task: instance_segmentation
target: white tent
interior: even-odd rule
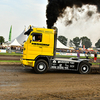
[[[24,31],[16,38],[12,41],[10,45],[18,45],[18,46],[22,45],[25,40],[26,40],[27,36],[28,35],[24,35],[24,34],[26,30],[25,28]],[[57,41],[57,48],[69,49],[69,47],[65,46],[58,40]]]
[[[21,46],[21,44],[19,44],[19,43],[16,39],[9,45],[12,46]]]
[[[23,45],[25,40],[27,36],[23,34],[25,33],[26,29],[25,28],[21,34],[10,42],[8,42],[9,44],[13,42],[14,42],[15,39],[19,42],[17,43],[21,43],[19,44]]]
[[[22,44],[23,44],[27,36],[25,35],[24,34],[26,30],[25,28],[24,31],[16,38],[19,43]]]
[[[64,45],[58,40],[57,41],[57,47],[56,48],[68,49],[70,48]]]

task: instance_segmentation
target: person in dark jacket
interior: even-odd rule
[[[97,52],[94,52],[94,62],[98,61],[97,60]]]
[[[81,51],[77,50],[77,58],[80,58],[80,52]]]

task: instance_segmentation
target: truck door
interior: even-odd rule
[[[41,55],[42,51],[42,33],[33,33],[31,34],[32,36],[32,40],[30,40],[30,42],[28,46],[28,55],[30,59],[34,59],[36,56]]]

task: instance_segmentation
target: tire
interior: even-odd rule
[[[41,60],[36,61],[35,67],[34,68],[35,72],[39,74],[46,73],[48,69],[48,64],[45,60],[39,59]]]
[[[89,63],[85,62],[82,62],[79,67],[79,73],[82,74],[89,74],[91,70]]]

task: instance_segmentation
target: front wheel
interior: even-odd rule
[[[91,69],[89,63],[85,62],[82,62],[79,67],[79,73],[82,74],[86,74],[90,73]]]
[[[47,72],[48,68],[48,64],[47,61],[41,59],[37,61],[36,62],[35,67],[34,68],[35,72],[39,74]]]

